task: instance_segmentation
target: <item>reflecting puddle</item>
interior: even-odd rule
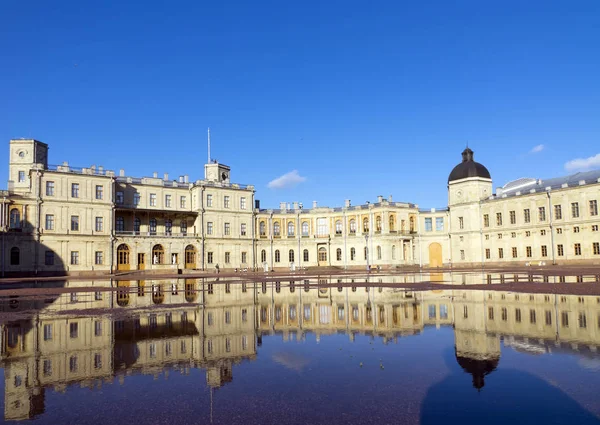
[[[1,365],[4,369],[4,421],[32,420],[41,423],[220,423],[471,423],[492,422],[599,423],[600,408],[600,295],[580,295],[577,285],[566,285],[573,293],[548,294],[536,287],[531,293],[504,290],[501,282],[596,282],[596,276],[558,276],[472,273],[462,274],[297,277],[266,282],[243,279],[164,279],[160,280],[37,282],[5,286],[0,291]],[[421,291],[397,285],[436,281],[452,288]],[[488,283],[490,290],[468,288]]]

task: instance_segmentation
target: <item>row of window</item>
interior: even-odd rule
[[[598,216],[598,209],[597,200],[590,200],[588,204],[590,216]],[[573,202],[571,205],[571,218],[580,218],[580,207],[579,202]],[[563,219],[562,205],[558,204],[554,206],[554,220],[559,220]],[[546,207],[538,207],[538,222],[546,222]],[[531,213],[530,209],[523,209],[523,223],[531,223]],[[514,225],[517,224],[517,220],[516,211],[509,211],[509,218],[510,224]],[[496,226],[503,226],[503,216],[501,212],[497,212],[496,215]],[[490,214],[484,214],[483,219],[484,227],[490,227]]]
[[[553,326],[553,310],[544,310],[544,321],[546,326]],[[587,328],[587,317],[585,312],[578,312],[578,323],[580,328]],[[561,311],[561,326],[565,328],[569,327],[569,311]],[[537,324],[537,313],[535,309],[529,309],[529,320],[530,324]],[[515,308],[514,312],[515,314],[515,323],[522,323],[522,313],[520,308]],[[508,309],[505,307],[501,307],[501,321],[508,321]],[[488,309],[488,319],[493,321],[495,318],[495,312],[494,307],[489,306]]]
[[[591,225],[591,232],[598,232],[600,226],[596,225]],[[580,226],[573,226],[573,233],[580,233]],[[546,229],[540,229],[540,236],[545,236],[547,233]],[[560,228],[556,228],[556,234],[563,234],[563,228],[558,227]],[[531,237],[531,231],[525,231],[525,237]],[[517,233],[515,232],[511,232],[511,238],[517,238]],[[497,237],[499,239],[503,239],[503,234],[498,232]],[[486,234],[484,239],[489,240],[490,239],[490,235]]]
[[[10,249],[10,265],[20,265],[20,250],[17,246]],[[55,252],[47,250],[45,253],[45,266],[51,266],[55,265]],[[96,251],[94,254],[94,265],[103,265],[105,260],[104,251]],[[70,265],[80,265],[80,255],[79,251],[70,251]]]
[[[442,217],[435,217],[436,231],[440,232],[444,230],[444,218]],[[431,218],[425,218],[425,232],[429,232],[433,231],[433,219]]]
[[[45,230],[55,230],[55,216],[52,214],[46,214],[45,219]],[[70,221],[70,231],[80,231],[80,217],[76,215],[72,215]],[[104,232],[104,217],[95,217],[94,226],[94,230],[97,232]]]
[[[223,208],[229,209],[230,207],[230,196],[226,194],[223,198]],[[206,207],[213,207],[213,195],[211,194],[207,194],[206,197]],[[247,202],[246,197],[241,197],[240,200],[240,209],[242,210],[246,210],[247,208]]]
[[[317,235],[321,236],[325,236],[329,234],[327,218],[317,218]],[[303,221],[301,226],[301,236],[309,236],[309,221]],[[339,235],[343,234],[343,224],[341,220],[336,220],[334,225],[335,227],[335,234]],[[281,224],[276,220],[273,224],[273,236],[281,236]],[[349,220],[349,233],[354,235],[357,231],[357,223],[355,219]],[[287,227],[287,236],[295,236],[295,222],[288,222]],[[380,216],[377,216],[375,222],[375,232],[382,232],[382,220]],[[266,229],[267,225],[265,221],[259,222],[259,232],[260,236],[266,236]],[[362,229],[363,233],[368,233],[370,229],[369,222],[369,218],[363,218]],[[389,231],[393,232],[396,231],[396,224],[394,216],[389,216]],[[414,232],[414,220],[411,216],[410,221],[410,231]],[[401,231],[405,232],[405,220],[401,220]],[[443,217],[442,219],[442,231],[443,229]]]
[[[582,256],[582,247],[580,243],[575,243],[573,246],[573,252],[575,256]],[[600,255],[600,242],[592,242],[592,249],[593,255]],[[565,255],[565,250],[563,244],[558,244],[557,247],[556,255],[560,257]],[[548,246],[543,244],[540,248],[541,252],[541,257],[544,258],[548,257]],[[533,249],[531,246],[527,246],[525,250],[526,258],[533,258]],[[512,258],[518,258],[518,247],[512,247],[511,250]],[[504,259],[504,248],[498,248],[498,259]],[[485,250],[485,255],[486,259],[491,259],[491,249],[487,248]],[[461,256],[464,261],[464,252],[465,251],[461,250]]]
[[[46,196],[50,197],[55,196],[55,181],[46,181]],[[71,198],[80,198],[80,183],[71,183]],[[104,185],[95,185],[95,200],[104,200]]]
[[[207,252],[207,264],[214,264],[215,262],[215,256],[213,252]],[[246,264],[248,263],[248,259],[247,252],[243,251],[245,252],[241,252],[241,264]],[[224,263],[227,264],[231,264],[231,253],[229,252],[225,252],[224,255]]]

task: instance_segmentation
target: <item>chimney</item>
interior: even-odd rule
[[[99,166],[98,168],[98,172],[99,174],[103,174],[104,170],[104,167],[103,166]]]
[[[153,178],[158,178],[158,172],[153,172]]]
[[[179,183],[183,183],[184,181],[184,177],[183,176],[179,176]]]
[[[298,206],[301,211],[303,208],[303,203],[299,203]]]
[[[351,205],[351,201],[350,199],[346,199],[344,202],[344,206],[347,208],[349,208]]]
[[[391,204],[392,200],[392,195],[389,195],[388,199],[388,203],[389,201]]]
[[[312,206],[312,208],[317,208],[317,201],[313,201]]]
[[[260,200],[256,199],[258,200],[255,200],[255,209],[260,209]]]
[[[286,209],[286,202],[280,202],[280,210],[285,211]]]
[[[296,210],[298,209],[298,202],[293,202],[293,209]]]
[[[124,169],[120,169],[119,172],[119,176],[121,177],[125,177],[125,171]]]
[[[164,181],[168,181],[169,180],[169,176],[168,173],[164,173],[163,181],[164,179]]]
[[[189,177],[188,175],[184,175],[184,183],[189,183]]]
[[[378,199],[378,203],[382,203],[383,199],[383,196],[380,195],[376,198]]]

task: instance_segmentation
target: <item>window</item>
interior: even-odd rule
[[[431,232],[433,230],[432,227],[432,218],[425,218],[425,231],[427,232]]]
[[[542,245],[541,248],[541,256],[543,257],[547,257],[547,247],[546,245]]]
[[[18,182],[25,182],[25,172],[23,171],[19,171],[18,174]]]
[[[501,226],[502,224],[502,213],[496,213],[496,221],[498,226]]]
[[[392,260],[395,260],[396,258],[396,246],[394,245],[392,245],[391,250]]]
[[[526,249],[526,256],[529,258],[533,257],[532,256],[532,248],[531,246],[527,246]]]
[[[485,240],[489,240],[490,239],[490,235],[488,234],[485,235]]]
[[[12,247],[10,253],[10,265],[19,265],[20,263],[20,251],[18,247]]]
[[[171,203],[172,195],[168,194],[166,195],[165,196],[165,206],[166,208],[170,208],[171,207]]]
[[[247,252],[242,252],[241,255],[241,262],[242,264],[246,264],[247,262]]]
[[[552,324],[552,313],[550,310],[546,310],[545,313],[545,322],[547,326],[551,326]]]
[[[44,330],[44,341],[47,341],[52,340],[52,324],[45,324],[43,328]]]
[[[524,209],[524,223],[530,223],[530,209]]]
[[[295,227],[293,222],[288,222],[287,231],[288,236],[294,236],[295,231]]]
[[[562,218],[562,206],[560,205],[554,205],[554,219],[557,220],[563,219]]]
[[[597,232],[598,230],[598,225],[592,225],[591,228],[592,232]]]
[[[517,258],[518,256],[518,252],[517,247],[512,247],[512,256],[513,258]]]
[[[572,212],[572,218],[578,218],[579,216],[579,206],[578,202],[575,202],[571,204]]]
[[[394,232],[396,229],[395,230],[395,226],[396,220],[395,222],[395,217],[394,215],[390,215],[389,218],[389,230],[390,232]]]
[[[230,252],[225,252],[225,263],[228,264],[230,263]]]
[[[516,211],[510,211],[510,224],[516,224]]]
[[[326,218],[318,218],[317,221],[317,230],[318,236],[324,236],[328,235],[328,231],[327,220]]]
[[[71,231],[79,231],[79,216],[71,216]]]
[[[381,246],[377,246],[376,250],[377,254],[377,259],[380,260],[382,259],[382,251]]]
[[[186,236],[187,234],[187,222],[186,220],[182,220],[180,223],[180,232],[182,236]]]
[[[599,242],[595,242],[591,245],[593,245],[593,255],[600,255],[600,244]]]
[[[45,265],[49,266],[54,265],[54,252],[52,251],[45,251]]]
[[[576,256],[580,256],[581,254],[581,244],[579,243],[575,243],[574,246],[574,252]]]
[[[54,230],[54,215],[52,214],[46,214],[45,219],[45,229],[48,230]]]
[[[579,314],[579,327],[582,328],[586,328],[587,326],[587,322],[585,313],[581,312]]]
[[[15,229],[20,228],[21,225],[20,220],[20,213],[18,209],[14,208],[10,210],[10,219],[9,226],[11,229]]]
[[[350,260],[353,261],[354,261],[356,256],[356,252],[355,248],[352,247],[350,250]]]
[[[356,232],[356,222],[353,218],[349,223],[350,234],[355,234]]]
[[[558,244],[557,247],[557,255],[559,256],[563,256],[564,254],[564,248],[562,244]]]
[[[240,235],[242,236],[246,236],[247,232],[246,223],[242,223],[240,226]]]
[[[341,220],[337,220],[335,223],[335,234],[337,235],[341,235],[342,233],[342,224]]]
[[[165,234],[167,235],[171,235],[172,233],[172,220],[170,219],[166,219],[164,224],[165,228]]]
[[[152,193],[150,195],[150,206],[156,206],[156,194]]]
[[[295,254],[293,249],[290,249],[288,253],[288,259],[290,263],[293,263],[295,260]]]
[[[511,238],[516,238],[516,232],[511,232]]]
[[[538,212],[539,210],[539,221],[542,222],[546,220],[546,216],[545,207],[539,207]]]
[[[564,312],[564,310],[561,314],[561,321],[562,327],[568,328],[569,327],[568,312]]]
[[[224,223],[224,235],[230,235],[230,223]]]
[[[506,307],[502,307],[501,312],[501,317],[503,321],[507,321],[507,316],[508,316],[507,312],[507,308]]]
[[[140,204],[141,198],[139,193],[137,192],[135,192],[133,197],[134,205],[137,206]]]
[[[303,252],[303,260],[304,262],[308,262],[309,260],[309,252],[306,248]]]
[[[139,217],[136,217],[134,220],[134,232],[137,234],[139,234],[141,225],[141,221]]]
[[[95,220],[95,231],[98,232],[102,232],[103,230],[103,217],[96,217]]]
[[[369,232],[369,222],[368,218],[365,217],[363,220],[363,233],[365,233]]]
[[[212,264],[213,262],[213,252],[207,252],[207,262],[208,264]]]
[[[266,250],[262,250],[261,253],[261,262],[266,262]]]
[[[490,259],[491,257],[491,250],[488,248],[486,248],[485,251],[485,255],[486,259]]]
[[[544,229],[543,229],[540,231],[540,235],[543,236],[547,235],[546,234],[546,230]]]
[[[206,197],[206,206],[208,207],[212,207],[213,205],[213,198],[212,194],[207,194]]]
[[[98,265],[102,265],[103,263],[103,252],[101,251],[96,251],[95,254],[95,264]]]
[[[55,185],[54,181],[47,181],[46,184],[46,196],[54,196],[54,193]]]
[[[497,235],[499,240],[502,239],[503,236],[502,233],[500,233]]]
[[[460,256],[461,260],[463,260],[464,262],[465,258],[465,252],[464,250],[460,250]]]
[[[150,235],[156,235],[157,229],[157,221],[155,218],[151,218],[149,222],[149,229]]]
[[[515,311],[515,319],[517,323],[520,323],[521,321],[521,312],[520,308],[516,308]]]
[[[280,236],[281,232],[280,223],[278,222],[274,222],[273,225],[273,235],[276,236]]]
[[[436,231],[438,231],[439,232],[444,230],[444,218],[442,217],[436,217]]]
[[[71,260],[70,264],[73,265],[78,265],[79,263],[79,252],[77,251],[71,251]]]
[[[76,322],[72,322],[69,324],[69,328],[70,338],[74,339],[78,337],[78,323]]]
[[[246,208],[246,199],[245,197],[241,197],[240,200],[240,208],[241,210],[245,210]]]
[[[341,248],[337,248],[336,251],[336,259],[337,261],[341,261],[342,259],[342,252]]]
[[[459,217],[459,229],[464,229],[464,219],[463,217]]]
[[[562,234],[563,232],[562,228],[557,228],[556,231],[557,234]]]
[[[266,225],[264,221],[261,221],[259,224],[259,232],[260,236],[265,236],[266,234]]]
[[[79,184],[77,183],[72,183],[71,188],[71,197],[74,198],[79,198]]]
[[[278,263],[280,262],[280,252],[279,250],[275,250],[275,255],[274,253],[275,258],[275,262]]]
[[[124,218],[121,216],[117,216],[116,219],[116,231],[119,232],[123,232],[125,229]]]
[[[589,203],[589,212],[590,216],[597,216],[598,214],[597,200],[590,200]]]
[[[484,214],[483,218],[484,223],[484,227],[488,227],[490,226],[489,221],[489,214]]]
[[[579,233],[580,231],[580,230],[579,226],[574,226],[573,228],[573,232],[575,233]]]
[[[230,196],[225,195],[224,198],[224,208],[229,208],[230,206]]]
[[[95,196],[97,200],[101,200],[103,199],[103,195],[104,189],[102,185],[96,185],[95,192]],[[117,192],[117,202],[120,203],[123,203],[123,192]],[[118,200],[118,194],[121,193],[121,198],[120,202]]]
[[[69,359],[69,368],[70,372],[77,372],[78,368],[78,360],[77,356],[71,356]]]
[[[503,252],[503,248],[498,248],[498,255],[500,259],[503,259],[504,257]]]
[[[213,223],[211,222],[207,222],[207,235],[212,235],[213,233]]]

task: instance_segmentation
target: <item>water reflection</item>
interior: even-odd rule
[[[312,333],[318,340],[329,335],[344,334],[351,343],[360,335],[368,335],[387,344],[394,344],[402,337],[421,334],[428,327],[448,327],[454,334],[454,362],[472,376],[472,386],[478,390],[486,388],[486,378],[500,366],[501,346],[526,354],[539,355],[556,352],[574,354],[589,364],[598,364],[600,339],[600,297],[585,295],[558,295],[460,289],[451,289],[420,292],[386,285],[396,279],[418,281],[422,276],[367,277],[371,286],[364,286],[365,277],[340,277],[267,282],[260,281],[188,279],[173,280],[60,282],[67,292],[51,296],[34,293],[1,298],[0,313],[2,338],[1,359],[4,370],[4,419],[9,420],[29,419],[42,414],[46,408],[46,389],[63,392],[72,384],[97,389],[116,378],[120,382],[132,374],[156,375],[172,369],[187,375],[191,369],[204,369],[209,388],[218,388],[234,380],[233,366],[241,362],[255,360],[263,340],[270,335],[279,335],[284,341],[303,340]],[[308,361],[299,354],[286,352],[273,355],[273,361],[299,373],[307,367]],[[472,279],[469,275],[443,276],[437,280],[451,282]]]

